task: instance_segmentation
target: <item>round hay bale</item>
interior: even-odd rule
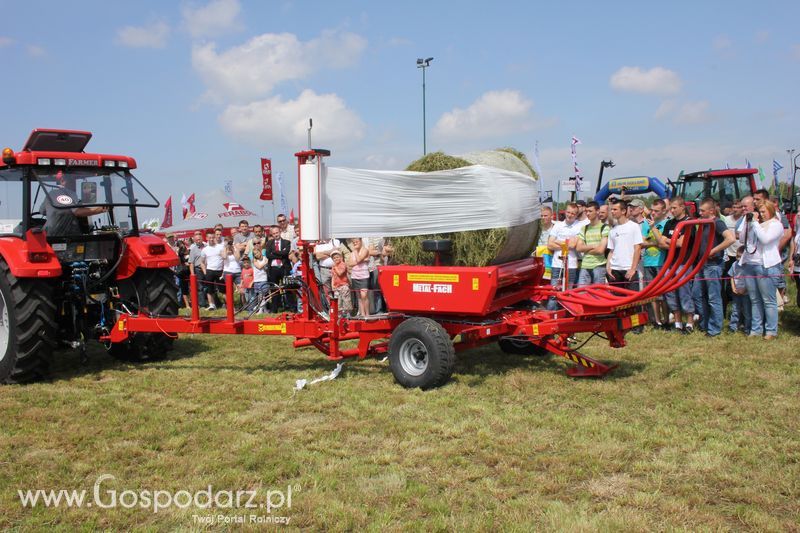
[[[416,265],[431,265],[433,261],[433,254],[422,250],[422,241],[428,239],[449,239],[453,240],[452,263],[459,266],[487,266],[521,259],[530,255],[538,238],[539,221],[535,220],[527,224],[506,228],[498,228],[468,231],[446,234],[400,237],[393,238],[395,262]],[[423,172],[428,172],[458,168],[475,164],[482,164],[522,173],[538,179],[523,153],[511,148],[504,148],[496,150],[470,153],[459,156],[450,156],[441,152],[431,153],[411,163],[405,170]]]

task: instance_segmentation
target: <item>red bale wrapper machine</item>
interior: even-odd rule
[[[544,269],[541,259],[533,257],[499,265],[483,267],[440,266],[438,254],[449,250],[449,241],[425,241],[423,247],[435,254],[435,266],[396,265],[379,267],[379,282],[389,312],[367,317],[339,317],[337,300],[331,296],[329,309],[324,312],[318,283],[311,268],[304,268],[299,290],[303,305],[302,313],[285,313],[274,317],[238,319],[231,304],[225,317],[200,317],[197,299],[193,299],[190,317],[153,317],[140,307],[137,314],[121,314],[106,340],[113,343],[124,342],[137,333],[283,335],[294,336],[294,347],[314,346],[334,362],[349,358],[386,357],[396,381],[406,387],[432,388],[445,384],[453,373],[456,352],[490,343],[497,343],[503,352],[515,354],[558,355],[570,361],[567,374],[574,377],[602,377],[615,368],[581,354],[575,347],[575,334],[591,333],[607,340],[612,348],[625,347],[625,332],[648,322],[643,306],[663,294],[676,289],[693,278],[707,258],[711,246],[697,238],[687,239],[688,246],[676,247],[679,238],[690,233],[713,237],[713,231],[702,231],[702,226],[711,226],[712,220],[690,220],[679,224],[660,274],[640,292],[601,283],[563,291],[542,280]],[[300,198],[302,262],[306,265],[320,237],[320,206],[325,157],[331,155],[328,150],[312,149],[297,153]],[[544,304],[552,295],[562,307],[559,311],[544,310]],[[234,302],[232,276],[226,277],[226,301]],[[197,281],[193,276],[190,281],[192,294],[196,294]],[[342,347],[345,341],[357,341],[356,347]]]

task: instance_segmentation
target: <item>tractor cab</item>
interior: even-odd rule
[[[160,203],[131,172],[136,166],[135,160],[128,156],[88,153],[84,150],[92,135],[85,131],[35,129],[19,152],[5,147],[0,164],[0,310],[8,313],[9,321],[0,321],[0,383],[29,381],[45,375],[54,350],[60,347],[78,348],[85,353],[85,343],[105,336],[116,315],[124,310],[139,309],[154,314],[173,316],[177,313],[177,292],[171,268],[179,263],[177,255],[156,236],[138,230],[137,208],[158,207]],[[107,346],[111,355],[130,359],[162,357],[172,341],[167,336],[144,335],[123,345]],[[16,336],[8,336],[11,330],[17,330]]]
[[[688,210],[693,217],[699,210],[699,204],[705,198],[712,198],[722,205],[751,194],[756,190],[755,176],[759,170],[750,168],[751,169],[730,169],[702,171],[679,175],[677,181],[670,184],[673,190],[672,196],[679,196],[684,198]]]

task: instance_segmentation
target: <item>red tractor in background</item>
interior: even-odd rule
[[[685,199],[688,212],[694,217],[699,211],[699,204],[705,198],[709,197],[714,199],[722,205],[730,203],[747,195],[751,195],[758,189],[756,185],[755,176],[760,171],[750,168],[748,169],[730,169],[699,171],[687,174],[681,173],[676,182],[669,183],[672,188],[672,197],[679,196]]]
[[[0,195],[4,196],[0,205],[0,221],[0,382],[27,382],[45,377],[55,350],[61,347],[78,349],[85,354],[86,342],[108,336],[120,313],[143,313],[150,316],[176,316],[178,311],[177,289],[171,267],[178,265],[177,254],[159,238],[138,229],[137,207],[159,207],[159,202],[130,172],[137,167],[135,159],[125,156],[87,153],[83,150],[93,135],[83,131],[38,129],[33,131],[21,151],[4,148],[0,165]],[[111,356],[132,361],[163,358],[172,345],[172,338],[163,333],[134,334],[125,344],[105,344]]]

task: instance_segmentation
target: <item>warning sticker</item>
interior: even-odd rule
[[[407,281],[418,282],[446,282],[455,283],[459,282],[459,274],[426,273],[407,273]]]
[[[286,333],[286,323],[279,324],[259,324],[257,329],[259,331],[257,332],[279,331],[282,333]]]

